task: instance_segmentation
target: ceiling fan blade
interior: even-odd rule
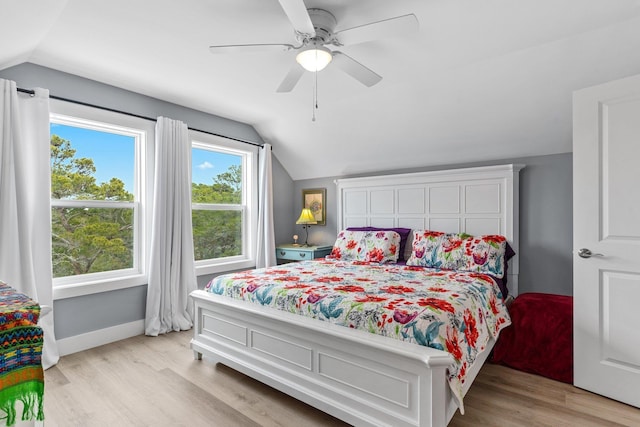
[[[276,92],[280,93],[289,92],[294,88],[304,73],[306,71],[295,61],[287,74],[277,89]]]
[[[259,53],[281,51],[287,51],[294,48],[294,46],[289,44],[244,44],[240,45],[213,45],[208,48],[212,54],[246,53]]]
[[[316,35],[315,30],[310,18],[303,0],[278,0],[281,6],[296,31],[313,37]]]
[[[419,28],[418,20],[414,14],[405,15],[371,23],[336,32],[335,35],[342,45],[353,45],[387,37],[398,37],[410,35],[416,32]]]
[[[342,52],[334,51],[332,63],[335,63],[336,66],[366,86],[370,87],[382,80],[382,77],[373,71]]]

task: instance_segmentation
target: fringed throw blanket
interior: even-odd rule
[[[5,421],[7,426],[14,425],[17,419],[25,420],[44,420],[43,405],[44,377],[41,361],[43,342],[43,330],[37,326],[40,310],[38,303],[18,292],[4,283],[0,281],[0,420]],[[17,413],[22,407],[22,414]]]

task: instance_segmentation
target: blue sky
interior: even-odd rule
[[[59,124],[51,123],[50,128],[51,133],[71,142],[71,146],[76,150],[75,158],[80,158],[84,157],[93,159],[96,170],[95,177],[98,184],[109,181],[113,176],[121,179],[125,184],[125,190],[133,193],[134,175],[134,155],[135,151],[134,138],[127,136]]]
[[[231,165],[241,165],[241,156],[200,149],[192,149],[192,175],[194,183],[213,184],[213,179],[218,175],[227,171]]]
[[[107,182],[113,177],[117,177],[123,181],[128,192],[133,192],[134,176],[134,138],[127,136],[59,124],[51,123],[51,133],[70,141],[72,146],[76,151],[76,158],[86,157],[93,159],[96,170],[95,177],[97,183]],[[193,182],[197,183],[212,184],[216,176],[227,171],[231,165],[241,165],[241,156],[198,149],[192,149],[192,172]]]

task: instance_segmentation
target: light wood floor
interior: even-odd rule
[[[45,427],[92,426],[225,426],[346,426],[342,422],[224,366],[195,360],[189,346],[191,330],[153,338],[144,336],[136,337],[61,358],[59,364],[45,372]],[[486,364],[465,398],[466,415],[457,414],[449,426],[640,426],[640,410],[587,392],[569,385],[496,365]]]

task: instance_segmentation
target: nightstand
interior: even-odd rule
[[[332,249],[332,245],[310,246],[305,246],[289,244],[282,244],[277,246],[276,247],[276,256],[278,263],[307,260],[318,258],[323,258],[331,253]]]

